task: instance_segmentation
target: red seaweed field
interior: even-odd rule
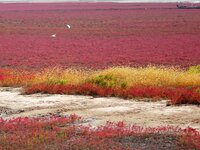
[[[37,3],[33,4],[29,3],[21,3],[19,4],[0,4],[0,67],[35,69],[57,65],[65,67],[76,66],[84,67],[101,68],[118,65],[143,66],[150,64],[160,64],[170,66],[179,65],[177,66],[186,67],[200,63],[200,49],[200,10],[184,10],[176,9],[176,4],[156,4],[128,3],[126,4],[114,3]],[[68,23],[71,27],[70,29],[66,28]],[[55,38],[50,36],[56,34]]]

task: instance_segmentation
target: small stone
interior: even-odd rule
[[[166,106],[171,106],[172,105],[170,101],[169,100],[166,104]]]
[[[21,109],[17,112],[21,113],[26,111],[22,109]]]

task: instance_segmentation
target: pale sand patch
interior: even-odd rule
[[[85,121],[84,124],[98,125],[103,124],[107,121],[125,121],[128,123],[135,124],[147,127],[148,126],[153,127],[166,125],[179,126],[184,128],[188,126],[195,128],[200,130],[200,107],[193,105],[171,106],[166,107],[166,100],[161,101],[157,102],[145,102],[138,99],[126,100],[118,98],[95,98],[91,96],[64,95],[35,94],[31,95],[20,95],[21,90],[20,88],[16,89],[10,88],[0,88],[0,116],[6,119],[14,117],[21,117],[28,116],[33,117],[53,115],[59,115],[64,116],[72,114],[76,114],[84,117]]]
[[[90,111],[98,112],[107,113],[105,112],[110,113],[114,112],[112,113],[117,112],[126,112],[133,109],[130,109],[132,108],[121,106],[116,106],[112,107],[108,107],[102,108],[90,109]]]

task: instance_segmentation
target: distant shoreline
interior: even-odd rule
[[[12,1],[12,0],[9,1],[9,0],[2,1],[0,0],[0,3],[9,3],[7,4],[12,3],[180,3],[180,1],[170,0],[163,1],[155,0],[135,0],[137,1],[129,0],[126,1],[120,0],[107,1],[103,0],[84,0],[86,1],[82,0],[39,0],[41,1],[33,0],[18,0],[20,1],[16,0]],[[200,1],[190,1],[187,3],[200,3]]]
[[[135,2],[125,1],[127,2],[113,1],[106,2],[102,1],[93,1],[95,2],[89,1],[52,1],[48,2],[44,1],[37,2],[39,1],[32,1],[28,2],[24,1],[19,1],[21,2],[0,2],[0,4],[22,4],[37,3],[45,3],[43,4],[47,3],[45,4],[50,3],[132,3],[132,4],[136,3],[140,3],[143,4],[141,3],[148,4],[157,4],[161,3],[159,4],[168,3],[180,3],[178,2],[138,2],[140,1]]]

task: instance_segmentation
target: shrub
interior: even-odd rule
[[[127,86],[126,80],[125,82],[123,79],[118,78],[115,76],[111,74],[107,74],[103,75],[98,75],[89,80],[88,82],[94,84],[98,86],[109,88],[114,88],[119,87],[124,88],[128,87]]]
[[[188,69],[189,74],[190,73],[195,73],[193,74],[200,73],[200,65],[195,65],[197,66],[190,66]]]
[[[90,82],[102,87],[115,87],[116,85],[116,78],[112,75],[99,75],[95,77],[88,82]]]

